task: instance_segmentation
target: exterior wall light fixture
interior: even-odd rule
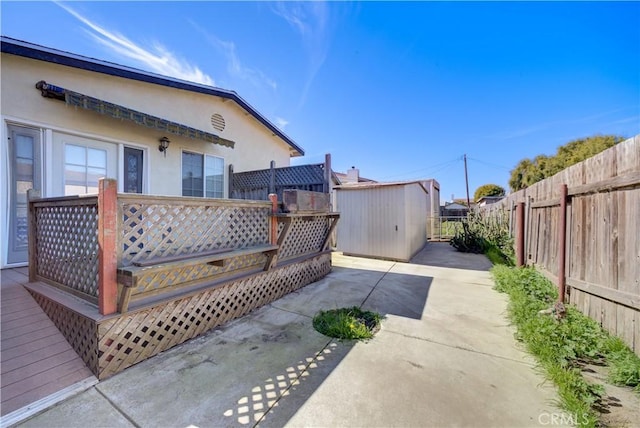
[[[159,149],[160,152],[164,153],[165,158],[166,156],[166,152],[169,146],[170,142],[170,140],[165,136],[161,138],[160,137],[159,142],[160,142]]]

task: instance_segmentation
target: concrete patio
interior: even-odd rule
[[[513,338],[514,330],[505,318],[506,298],[493,290],[486,257],[456,253],[448,244],[430,243],[410,264],[333,255],[333,271],[327,277],[227,325],[125,370],[21,424],[25,427],[77,427],[96,426],[183,427],[254,426],[439,427],[443,426],[506,427],[540,426],[549,421],[549,415],[558,413],[555,391],[536,370],[532,359],[521,350]],[[381,330],[371,342],[337,342],[314,331],[311,320],[316,311],[354,305],[385,314]]]

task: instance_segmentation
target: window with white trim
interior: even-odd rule
[[[100,149],[90,147],[71,144],[66,144],[64,158],[64,191],[65,195],[70,195],[94,193],[98,193],[98,180],[103,177],[107,177],[107,151]]]
[[[215,198],[224,198],[224,159],[219,157],[183,151],[182,154],[182,196],[189,196]]]

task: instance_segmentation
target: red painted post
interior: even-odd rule
[[[40,191],[32,189],[27,190],[28,208],[28,264],[29,282],[35,282],[37,276],[38,268],[37,264],[38,260],[37,255],[37,223],[35,215],[35,209],[32,200],[41,197]]]
[[[277,244],[277,230],[278,222],[276,216],[278,212],[278,199],[277,194],[269,194],[269,199],[272,204],[272,212],[270,228],[270,242],[273,246]]]
[[[525,218],[525,202],[519,202],[516,207],[516,266],[521,267],[525,265],[525,226],[524,222]]]
[[[117,182],[113,179],[99,179],[98,208],[98,236],[99,252],[98,256],[99,270],[99,294],[98,298],[99,312],[103,315],[114,314],[117,310],[117,253],[116,249],[117,235]]]
[[[566,183],[560,186],[560,214],[558,228],[558,284],[559,302],[564,303],[565,299],[566,277],[566,230],[567,208],[567,199],[568,191]]]

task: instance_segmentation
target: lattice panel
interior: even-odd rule
[[[261,253],[259,254],[250,255],[228,259],[224,267],[220,267],[203,264],[179,268],[161,272],[153,273],[139,277],[138,286],[133,290],[132,295],[142,294],[146,292],[168,287],[187,282],[200,280],[220,274],[240,269],[259,266],[263,266],[266,262],[266,255]]]
[[[97,327],[94,321],[80,315],[66,307],[39,294],[31,290],[28,290],[36,301],[73,348],[93,373],[98,377],[98,344]]]
[[[36,206],[35,211],[37,250],[37,274],[44,277],[94,297],[98,297],[98,222],[97,199],[92,203],[83,202],[77,205],[64,205]]]
[[[104,379],[132,365],[245,314],[325,276],[331,269],[330,255],[325,254],[300,263],[285,266],[213,289],[206,290],[196,295],[164,303],[155,307],[128,313],[118,318],[112,318],[101,323],[99,327],[99,379]]]
[[[319,252],[327,234],[329,226],[329,221],[326,216],[319,215],[309,218],[292,218],[292,222],[288,234],[279,251],[278,258],[283,260],[315,252]],[[283,225],[279,226],[279,235],[282,231]]]
[[[234,173],[232,179],[232,188],[230,193],[230,197],[243,199],[268,200],[268,195],[270,191],[275,191],[281,201],[285,189],[294,189],[323,192],[325,191],[324,185],[325,181],[324,164],[316,164],[314,165],[304,165],[288,167]],[[275,185],[275,189],[270,189],[272,173]]]
[[[233,174],[233,183],[234,189],[248,189],[265,187],[269,187],[270,183],[270,169],[260,170],[236,173]]]
[[[324,184],[324,164],[317,164],[315,165],[304,165],[281,168],[275,168],[276,178],[276,186],[299,185],[309,185]]]
[[[276,186],[320,185],[324,184],[324,164],[317,164],[313,165],[305,165],[277,168],[273,170],[275,177],[275,182]],[[269,187],[271,178],[271,169],[258,170],[236,173],[233,174],[233,190],[243,190]]]
[[[128,266],[135,262],[160,257],[196,253],[219,248],[240,248],[269,243],[269,219],[270,209],[265,207],[244,207],[224,205],[209,205],[197,204],[189,205],[187,201],[177,205],[154,203],[134,203],[122,202],[123,222],[122,232],[123,252],[121,266]]]

